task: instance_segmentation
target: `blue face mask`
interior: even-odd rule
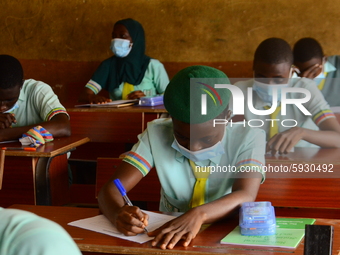
[[[217,156],[224,154],[225,152],[224,148],[221,142],[221,141],[210,147],[197,151],[191,151],[179,144],[175,137],[172,147],[173,148],[179,152],[185,157],[193,161],[194,162],[200,162],[206,160],[211,159]]]
[[[130,52],[132,48],[132,43],[129,42],[131,41],[124,39],[116,38],[111,40],[111,44],[110,48],[115,55],[116,56],[122,58],[127,56]]]
[[[16,102],[11,109],[8,110],[2,113],[11,113],[12,112],[19,107],[18,103]]]
[[[260,99],[266,103],[272,104],[273,102],[273,88],[275,87],[277,90],[277,102],[281,101],[281,89],[290,85],[288,84],[277,84],[273,85],[264,83],[257,81],[254,78],[254,82],[252,87],[253,91],[255,91],[260,98]],[[292,69],[291,68],[288,81],[289,81],[291,77],[291,73]]]
[[[264,102],[272,104],[273,102],[273,89],[274,87],[277,88],[277,100],[278,102],[281,101],[281,89],[285,87],[288,87],[288,84],[271,85],[259,82],[255,80],[254,79],[253,89],[257,94]]]
[[[324,71],[322,70],[320,74],[313,79],[317,85],[319,85],[325,77]]]

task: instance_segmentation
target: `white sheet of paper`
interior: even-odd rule
[[[119,232],[115,226],[109,222],[109,220],[103,215],[99,215],[94,217],[83,219],[68,223],[68,225],[74,226],[101,233],[116,237],[127,240],[139,243],[143,243],[153,239],[153,237],[149,237],[146,233],[144,233],[134,236],[126,236]],[[149,224],[146,229],[150,232],[156,229],[176,217],[168,215],[150,212],[148,211],[142,211],[149,215]]]

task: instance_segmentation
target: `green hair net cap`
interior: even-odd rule
[[[225,88],[215,88],[215,84],[231,84],[226,74],[219,70],[208,66],[190,66],[178,72],[169,83],[164,94],[164,106],[171,116],[177,120],[184,122],[184,123],[195,124],[203,123],[213,119],[220,115],[227,107],[229,102],[231,91]],[[201,111],[202,107],[202,94],[206,94],[206,106],[207,112],[204,116]]]

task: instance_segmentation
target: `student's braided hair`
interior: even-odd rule
[[[23,79],[23,70],[21,65],[19,61],[15,58],[11,56],[7,55],[0,55],[0,89],[6,89],[14,87],[18,85],[22,85]]]

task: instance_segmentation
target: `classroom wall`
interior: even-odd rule
[[[309,36],[317,38],[322,44],[326,54],[340,54],[339,42],[340,36],[340,21],[339,17],[340,7],[340,0],[324,0],[320,1],[306,0],[287,1],[281,0],[125,0],[2,0],[0,4],[1,53],[11,54],[21,59],[45,59],[63,61],[100,61],[112,55],[109,49],[112,28],[115,21],[124,18],[131,17],[141,22],[145,28],[147,44],[147,54],[164,62],[194,62],[247,61],[251,60],[256,46],[263,40],[269,37],[282,37],[292,44],[301,37]]]

